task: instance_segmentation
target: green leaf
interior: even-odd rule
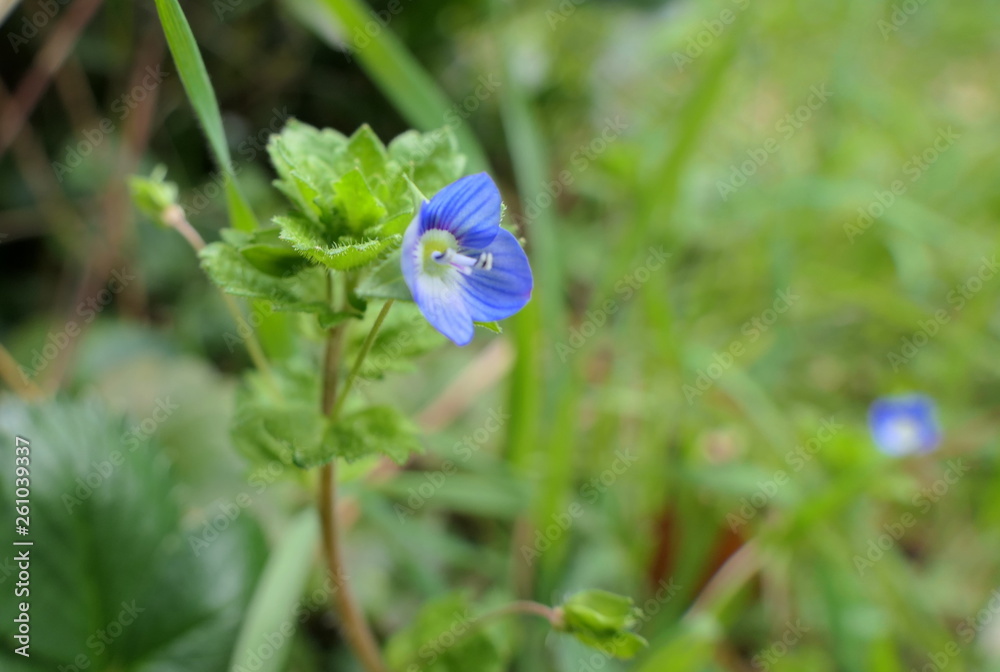
[[[489,629],[480,627],[473,623],[470,606],[467,597],[460,592],[434,599],[426,603],[409,625],[395,634],[386,645],[386,658],[390,668],[396,670],[419,669],[423,672],[501,672],[507,667],[495,637]]]
[[[216,160],[226,176],[225,186],[231,225],[240,230],[253,230],[257,225],[253,212],[238,186],[233,172],[231,157],[225,135],[218,103],[196,41],[178,0],[155,0],[159,16],[175,64],[188,97],[205,133]]]
[[[423,134],[410,130],[396,137],[389,145],[389,155],[406,169],[411,179],[423,194],[433,194],[462,176],[465,163],[465,156],[459,153],[458,144],[452,128],[446,127]]]
[[[343,271],[358,268],[375,262],[384,254],[401,244],[402,236],[393,235],[380,239],[371,239],[354,242],[344,242],[340,244],[329,244],[324,238],[321,226],[304,217],[290,215],[275,217],[275,222],[281,226],[283,239],[291,243],[294,248],[311,259],[330,268]]]
[[[174,500],[176,488],[163,452],[154,439],[137,444],[127,442],[129,426],[94,403],[52,403],[30,407],[10,401],[0,405],[0,439],[12,464],[15,433],[31,442],[30,547],[13,547],[13,523],[0,532],[3,548],[0,564],[11,568],[16,551],[29,550],[31,562],[31,658],[12,655],[15,600],[0,600],[0,668],[7,669],[12,657],[23,662],[19,669],[45,671],[79,668],[82,655],[88,669],[155,670],[165,672],[213,672],[224,669],[265,555],[264,541],[249,512],[243,510],[219,528],[201,514],[186,512],[198,525],[188,531],[182,525],[182,512]],[[14,512],[14,478],[0,480],[0,506]],[[98,642],[100,630],[116,635]]]
[[[247,374],[236,395],[236,410],[231,427],[231,435],[234,443],[241,453],[258,463],[278,461],[284,464],[294,463],[299,452],[310,454],[318,450],[326,428],[326,419],[320,411],[320,396],[319,381],[314,371],[289,369],[287,365],[273,368],[271,379],[258,372]],[[271,386],[276,383],[277,391]]]
[[[206,246],[200,253],[202,266],[213,282],[226,292],[234,295],[271,301],[277,310],[314,313],[328,320],[336,317],[325,299],[325,278],[319,269],[307,269],[290,278],[279,278],[260,270],[230,244],[218,242]]]
[[[483,328],[492,332],[496,334],[502,334],[503,330],[499,322],[492,321],[490,322],[474,322],[474,325]]]
[[[328,427],[321,449],[314,455],[302,455],[300,461],[304,466],[317,466],[340,456],[349,462],[372,455],[383,454],[400,463],[406,462],[411,453],[422,451],[417,432],[417,427],[396,409],[388,406],[375,406],[344,416]]]
[[[260,672],[277,672],[283,670],[293,647],[289,645],[274,647],[272,641],[278,632],[285,639],[291,637],[290,630],[296,627],[298,618],[297,609],[314,561],[320,535],[317,518],[314,509],[306,509],[292,520],[268,562],[251,601],[230,661],[229,669],[236,670],[240,666]],[[269,645],[275,654],[266,658],[256,653]]]
[[[625,659],[633,657],[648,644],[641,636],[629,631],[637,622],[637,617],[642,614],[634,606],[632,599],[602,590],[593,589],[579,592],[570,597],[562,607],[565,631],[574,636],[585,645],[605,651],[616,657]]]
[[[347,149],[347,155],[352,163],[361,174],[367,176],[384,175],[388,156],[386,149],[379,138],[367,124],[363,124],[350,138]]]
[[[403,277],[400,259],[400,250],[392,253],[359,283],[355,291],[360,296],[381,299],[393,299],[413,302],[412,295]]]
[[[333,184],[334,193],[328,208],[328,213],[324,213],[324,219],[332,226],[334,231],[347,231],[354,235],[379,224],[387,214],[386,209],[368,186],[362,173],[355,169],[348,172]]]

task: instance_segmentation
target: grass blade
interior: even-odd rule
[[[231,226],[241,230],[253,230],[257,225],[252,209],[236,183],[231,157],[226,139],[216,96],[190,26],[177,0],[156,0],[157,9],[170,50],[185,90],[205,133],[214,156],[225,176],[226,197]]]

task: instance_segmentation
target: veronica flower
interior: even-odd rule
[[[457,345],[465,345],[471,341],[475,322],[490,322],[507,318],[519,311],[529,300],[534,282],[526,255],[515,237],[500,227],[502,197],[492,179],[485,172],[460,179],[442,189],[429,201],[425,201],[404,234],[401,251],[402,274],[417,305],[430,324]]]
[[[879,398],[869,408],[869,427],[875,442],[881,451],[889,455],[900,456],[920,452],[928,452],[934,450],[940,441],[941,434],[936,415],[936,408],[932,399],[923,395],[914,394],[902,396]]]

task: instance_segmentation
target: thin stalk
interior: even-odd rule
[[[177,205],[171,205],[163,212],[163,221],[180,234],[189,243],[196,253],[200,252],[206,245],[205,241],[189,222],[182,208]],[[273,382],[273,375],[265,354],[253,330],[249,330],[245,341],[248,353],[255,367],[263,373]],[[242,311],[234,298],[223,291],[222,295],[228,311],[237,324],[244,319]]]
[[[343,391],[337,400],[330,415],[333,420],[337,418],[345,400],[350,392],[363,364],[373,345],[379,330],[394,302],[393,298],[389,299],[385,303],[365,340],[345,381]]]
[[[320,468],[320,490],[318,503],[323,537],[324,554],[330,575],[338,589],[334,593],[335,605],[343,627],[345,638],[367,672],[387,672],[374,635],[350,587],[336,515],[336,461],[334,460]],[[341,391],[338,395],[338,373],[347,322],[342,322],[330,331],[325,348],[322,411],[334,422],[339,416],[340,410],[369,351],[392,303],[391,299],[386,303],[365,340]]]

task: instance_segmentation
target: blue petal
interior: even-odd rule
[[[492,321],[505,319],[518,312],[530,299],[533,286],[532,273],[525,253],[515,237],[508,231],[500,228],[493,243],[484,250],[494,256],[491,270],[476,269],[469,275],[460,275],[459,280],[472,319],[476,321]]]
[[[426,319],[437,330],[457,345],[462,346],[466,345],[472,340],[474,330],[473,321],[457,280],[461,273],[457,271],[444,277],[419,276],[416,285],[416,289],[413,293],[415,301]]]
[[[488,174],[480,173],[462,178],[440,190],[429,202],[424,203],[420,211],[421,231],[429,229],[443,229],[452,233],[456,238],[460,247],[476,250],[482,250],[492,243],[500,228],[501,208],[501,196],[495,184]]]
[[[419,243],[420,233],[419,218],[415,218],[405,232],[401,248],[401,266],[404,279],[416,303],[424,316],[433,327],[458,345],[467,345],[473,337],[473,321],[466,304],[458,280],[459,273],[456,269],[442,277],[429,277],[421,272],[421,251]]]
[[[909,395],[876,400],[872,405],[869,412],[869,425],[874,439],[880,450],[891,455],[904,455],[913,453],[930,451],[937,447],[941,437],[933,400],[923,395]]]

